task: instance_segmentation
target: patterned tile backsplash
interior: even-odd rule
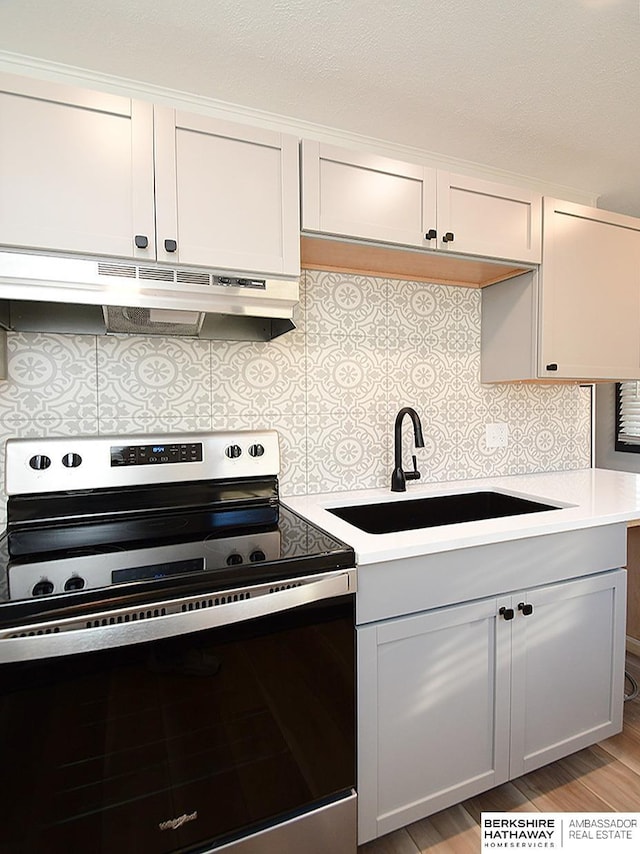
[[[480,294],[479,290],[308,270],[301,278],[302,300],[295,313],[296,330],[268,343],[204,341],[170,338],[9,333],[9,380],[0,382],[0,439],[21,436],[192,431],[257,427],[278,429],[281,438],[283,495],[387,486],[393,462],[393,423],[398,409],[409,404],[420,413],[426,447],[415,451],[424,481],[589,467],[591,434],[590,390],[574,385],[481,385],[480,380]],[[484,438],[487,423],[508,424],[508,447],[488,449]],[[405,462],[410,461],[411,432],[408,418],[404,426]],[[4,524],[5,498],[1,495],[0,523]]]

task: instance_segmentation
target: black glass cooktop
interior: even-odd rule
[[[318,528],[276,501],[256,497],[253,503],[244,498],[236,504],[226,496],[222,504],[189,508],[170,506],[152,513],[123,512],[122,495],[117,513],[107,512],[90,518],[84,513],[88,505],[86,495],[60,517],[45,524],[30,522],[27,506],[14,513],[8,532],[0,540],[0,625],[14,624],[16,620],[71,616],[117,604],[135,604],[210,590],[220,590],[267,582],[274,582],[356,565],[353,549]]]

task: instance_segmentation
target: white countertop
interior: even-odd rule
[[[640,474],[600,469],[583,469],[575,471],[543,473],[434,483],[408,482],[406,493],[393,493],[387,488],[296,496],[281,496],[282,503],[325,530],[353,547],[360,565],[539,535],[640,519]],[[327,509],[354,505],[408,500],[433,496],[487,490],[493,490],[550,504],[562,509],[385,534],[368,534],[330,513]]]

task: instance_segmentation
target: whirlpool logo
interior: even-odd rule
[[[179,817],[160,822],[158,826],[161,831],[170,830],[176,830],[186,823],[196,820],[198,817],[197,811],[190,814],[184,814]]]

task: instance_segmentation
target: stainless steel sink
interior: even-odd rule
[[[330,512],[366,533],[381,534],[517,515],[561,509],[555,506],[498,492],[480,491],[422,498],[334,508],[327,508]]]

